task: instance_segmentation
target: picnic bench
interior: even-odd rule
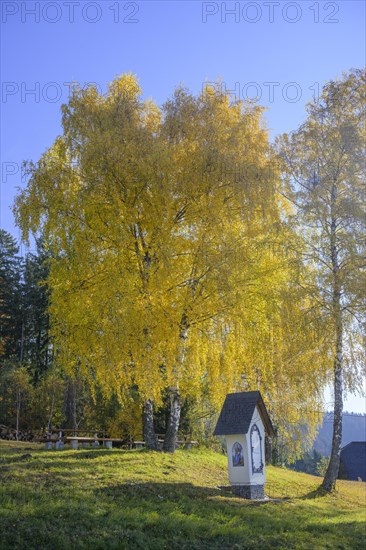
[[[56,449],[60,450],[64,448],[65,443],[69,443],[72,449],[78,449],[79,443],[80,442],[84,448],[90,446],[90,444],[94,447],[99,447],[101,442],[107,448],[112,448],[113,442],[126,443],[126,441],[121,439],[105,437],[105,430],[99,430],[69,429],[57,429],[46,433],[45,437],[41,438],[37,438],[37,441],[45,443],[45,447],[47,450],[51,450],[54,442]],[[94,434],[92,438],[84,435],[77,435],[79,434]],[[102,437],[99,437],[98,434],[102,434]]]
[[[97,449],[101,444],[105,447],[110,449],[113,447],[113,443],[117,443],[130,449],[137,448],[143,448],[146,442],[142,440],[130,440],[106,437],[104,430],[65,429],[60,428],[46,432],[45,437],[37,438],[36,441],[44,443],[47,450],[51,450],[54,443],[56,449],[60,450],[64,448],[65,444],[69,444],[72,449],[77,450],[80,443],[84,449],[91,446]],[[199,445],[198,441],[193,441],[187,436],[177,439],[177,447],[182,446],[186,449],[190,449],[194,445]],[[164,442],[165,434],[157,434],[158,438],[158,442],[161,448]],[[93,434],[91,437],[85,434]]]
[[[191,449],[191,447],[199,444],[199,442],[198,441],[194,441],[187,438],[182,438],[184,439],[179,439],[175,442],[177,447],[182,446],[186,449]],[[145,441],[134,441],[130,443],[130,449],[134,447],[137,448],[141,448],[145,446]],[[158,436],[158,442],[162,448],[162,446],[164,442],[164,438],[165,436],[161,434],[157,434]]]
[[[89,447],[89,443],[95,448],[99,447],[101,442],[106,448],[112,448],[114,442],[117,443],[126,444],[126,440],[116,438],[94,437],[70,436],[65,438],[65,442],[70,443],[71,448],[77,450],[79,442],[81,443],[83,447]]]

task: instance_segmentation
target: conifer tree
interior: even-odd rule
[[[22,313],[22,300],[21,277],[22,264],[19,255],[19,249],[15,239],[7,232],[1,229],[0,232],[0,357],[3,359],[9,359],[17,361],[21,360],[22,340],[23,336]]]

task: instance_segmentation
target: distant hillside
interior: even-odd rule
[[[366,415],[345,412],[343,415],[343,424],[342,447],[352,441],[366,441]],[[331,451],[333,423],[333,413],[328,413],[324,415],[323,423],[319,429],[318,433],[312,449],[317,451],[324,456],[329,456]]]

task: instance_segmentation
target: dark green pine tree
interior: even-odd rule
[[[24,268],[23,291],[24,334],[25,332],[23,355],[23,360],[34,377],[34,382],[37,384],[40,378],[47,370],[52,362],[53,352],[49,337],[49,326],[48,303],[49,297],[48,288],[46,282],[49,271],[49,253],[45,248],[43,239],[37,240],[37,248],[36,253],[27,253]]]
[[[24,326],[22,320],[22,286],[21,282],[22,260],[18,255],[19,251],[16,241],[10,234],[4,230],[0,229],[0,359],[2,363],[5,360],[20,361],[22,352],[22,342],[24,339]]]

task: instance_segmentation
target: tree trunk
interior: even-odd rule
[[[145,443],[146,448],[152,450],[159,451],[159,445],[157,435],[156,436],[153,420],[153,403],[151,400],[147,400],[143,406],[142,418],[143,430],[143,435]]]
[[[272,464],[272,438],[266,435],[265,438],[265,464],[268,465]]]
[[[24,319],[22,320],[21,335],[20,349],[19,360],[22,365],[24,353]]]
[[[76,416],[76,390],[75,386],[76,382],[72,379],[68,377],[67,382],[65,389],[63,408],[63,415],[65,418],[62,427],[67,428],[77,429]]]
[[[19,420],[20,416],[21,400],[21,393],[18,389],[17,395],[16,412],[16,440],[20,439],[19,438]]]
[[[170,411],[168,425],[164,441],[163,450],[166,452],[175,452],[178,431],[180,419],[181,409],[181,400],[179,392],[177,388],[170,388]]]
[[[337,196],[337,186],[334,181],[332,188],[331,195],[331,224],[330,239],[333,282],[332,294],[333,302],[333,315],[335,330],[335,348],[334,371],[334,409],[333,432],[332,447],[330,461],[322,483],[322,487],[325,491],[330,492],[334,490],[339,472],[342,437],[343,392],[343,323],[341,301],[342,286],[341,282],[338,249],[337,236],[337,221],[335,211]]]
[[[53,412],[54,406],[55,394],[53,393],[52,395],[51,406],[49,418],[48,423],[48,431],[50,432],[52,429],[52,424]]]
[[[322,487],[325,491],[330,492],[334,489],[339,472],[342,437],[342,424],[343,402],[343,383],[342,360],[342,331],[340,326],[337,337],[334,378],[334,410],[333,433],[331,457],[329,463],[324,479],[322,483]]]
[[[177,437],[179,426],[181,411],[181,398],[179,393],[178,382],[177,385],[169,388],[170,398],[170,407],[168,424],[164,441],[163,450],[166,452],[170,452],[174,453],[176,447]],[[180,331],[179,335],[180,343],[175,365],[174,369],[177,381],[179,378],[179,371],[184,363],[186,348],[186,343],[188,336],[189,324],[187,315],[185,311],[183,312],[180,324]]]

